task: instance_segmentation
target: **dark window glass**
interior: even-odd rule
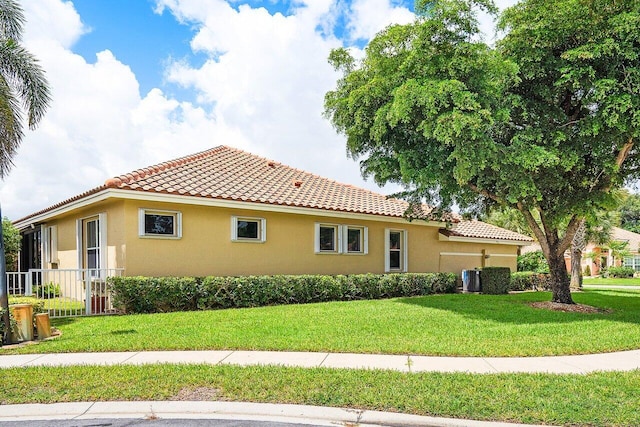
[[[390,240],[390,248],[393,249],[400,249],[400,232],[390,232],[389,236]]]
[[[400,251],[390,251],[389,258],[390,256],[390,269],[400,269]]]
[[[156,235],[174,235],[174,224],[175,218],[173,215],[145,214],[145,234]]]
[[[361,237],[362,229],[348,229],[348,252],[362,252],[361,245]]]
[[[93,248],[98,247],[98,221],[96,220],[86,221],[87,242],[86,243],[88,248]]]
[[[87,268],[92,269],[96,269],[100,268],[99,255],[99,250],[97,249],[90,249],[88,250],[87,251]]]
[[[324,227],[320,226],[320,251],[336,251],[335,238],[335,231],[336,231],[335,227]]]
[[[259,230],[258,221],[238,220],[237,223],[237,238],[246,239],[259,239]]]

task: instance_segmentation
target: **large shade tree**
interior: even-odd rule
[[[582,219],[610,201],[610,191],[639,175],[640,153],[636,145],[640,130],[640,2],[612,0],[524,0],[503,12],[498,21],[504,35],[493,47],[480,40],[475,9],[495,10],[491,0],[441,0],[417,3],[418,16],[413,24],[392,26],[377,35],[366,48],[364,59],[356,61],[345,48],[333,51],[329,61],[344,74],[325,98],[325,113],[339,132],[346,134],[348,153],[360,161],[362,173],[380,183],[394,182],[402,184],[412,198],[445,207],[456,203],[462,210],[475,211],[494,205],[515,208],[522,214],[541,245],[553,279],[553,301],[573,304],[564,256]]]
[[[0,0],[0,178],[6,177],[12,166],[12,161],[23,138],[25,119],[29,129],[34,129],[45,114],[50,98],[48,86],[44,72],[35,57],[31,54],[20,44],[22,36],[25,19],[23,11],[19,3],[14,0]],[[6,278],[5,254],[3,240],[0,226],[0,306],[3,310],[4,325],[9,325],[8,308],[8,296]],[[7,341],[9,336],[8,330],[5,337],[0,337]]]

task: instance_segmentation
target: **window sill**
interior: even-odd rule
[[[173,240],[178,240],[182,238],[182,236],[178,236],[160,235],[139,235],[139,238],[146,239],[154,239]]]

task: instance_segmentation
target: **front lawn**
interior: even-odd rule
[[[62,338],[12,350],[0,350],[2,354],[27,353],[226,349],[312,351],[458,356],[531,356],[593,353],[640,348],[640,291],[622,290],[588,290],[574,295],[576,302],[610,310],[606,313],[592,314],[555,312],[531,307],[530,302],[550,300],[550,293],[525,293],[497,296],[469,294],[439,295],[397,299],[263,307],[259,308],[140,315],[56,319],[52,324],[63,331]]]
[[[583,375],[515,374],[493,374],[489,375],[425,373],[412,374],[387,371],[289,368],[268,366],[150,365],[97,367],[93,366],[16,368],[2,370],[3,379],[0,383],[0,404],[132,400],[220,400],[302,404],[388,411],[447,417],[511,422],[575,426],[640,426],[640,412],[637,407],[640,384],[640,371],[596,373]]]
[[[583,284],[588,285],[605,285],[628,286],[640,286],[640,278],[611,278],[589,277],[584,277],[583,280]]]

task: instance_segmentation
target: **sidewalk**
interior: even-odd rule
[[[131,419],[192,419],[203,420],[208,419],[223,420],[273,422],[303,424],[318,426],[353,426],[364,427],[369,426],[442,427],[544,427],[538,426],[509,423],[421,416],[406,414],[353,409],[284,404],[272,404],[237,402],[150,401],[146,402],[84,402],[49,404],[7,405],[1,407],[0,423],[8,421],[49,420],[72,420],[76,421],[120,418]]]
[[[587,355],[535,357],[444,357],[401,355],[359,354],[313,352],[224,351],[158,351],[136,352],[82,353],[33,354],[19,355],[0,355],[0,368],[44,366],[97,365],[139,365],[159,363],[230,365],[248,366],[253,365],[274,365],[311,368],[315,367],[361,369],[377,369],[416,373],[421,372],[464,372],[484,374],[499,373],[542,373],[565,374],[584,374],[597,371],[627,371],[640,369],[640,350]]]

